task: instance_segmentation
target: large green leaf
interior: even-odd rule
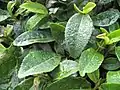
[[[46,30],[47,31],[43,30],[41,31],[28,31],[23,33],[14,40],[13,44],[16,46],[24,46],[29,45],[35,43],[45,43],[54,41],[54,39],[52,37],[50,32]]]
[[[22,8],[27,9],[27,10],[35,13],[44,14],[48,14],[48,12],[45,6],[39,3],[35,2],[25,2],[27,3],[23,3],[23,4],[19,6]]]
[[[79,57],[82,51],[88,42],[92,33],[93,28],[93,24],[91,19],[89,15],[83,15],[76,13],[78,14],[74,14],[69,20],[66,26],[65,33],[65,39],[66,47],[68,51],[69,52],[71,57],[75,58]]]
[[[31,75],[44,73],[45,72],[49,72],[53,70],[54,68],[58,66],[60,62],[60,58],[62,58],[60,56],[55,54],[55,53],[50,52],[38,51],[33,51],[31,52],[24,58],[18,73],[18,77],[21,78]]]
[[[80,89],[80,87],[84,88],[87,89],[85,88],[90,88],[90,83],[89,83],[84,79],[81,78],[77,79],[79,78],[68,77],[63,79],[62,79],[58,81],[56,81],[51,84],[47,86],[46,90],[69,90],[76,89]]]
[[[38,14],[33,15],[27,22],[26,25],[26,29],[29,30],[29,31],[34,29],[38,24],[46,15],[42,14],[44,15]]]
[[[0,45],[0,54],[1,54],[7,49],[1,44]],[[0,55],[0,56],[1,56],[1,55]]]
[[[0,9],[0,22],[5,20],[9,17],[10,17],[9,13],[5,10]]]
[[[99,90],[120,90],[120,84],[110,84],[104,83],[100,86]]]
[[[119,61],[120,61],[120,46],[116,47],[115,48],[115,53]]]
[[[105,59],[102,64],[102,67],[107,70],[118,70],[116,69],[120,68],[120,63],[117,58],[112,57],[108,57],[110,58]]]
[[[81,76],[85,76],[85,73],[91,73],[98,69],[103,61],[104,60],[104,56],[101,54],[95,51],[95,50],[91,48],[89,49],[88,49],[84,51],[83,52],[81,55],[81,57],[79,59],[79,72]]]
[[[57,79],[61,79],[69,76],[72,74],[76,73],[78,70],[78,63],[74,61],[70,60],[65,60],[61,62],[60,65],[60,71],[58,76]]]
[[[97,16],[93,17],[93,22],[95,26],[99,26],[103,27],[112,25],[113,24],[118,20],[119,16],[119,11],[115,9],[113,9],[103,12],[99,13]]]
[[[120,84],[120,71],[109,71],[107,74],[107,83],[115,83]]]

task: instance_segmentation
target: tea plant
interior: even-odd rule
[[[120,14],[119,10],[120,6],[120,0],[0,0],[0,90],[120,90],[120,28]]]

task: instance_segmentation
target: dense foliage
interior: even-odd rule
[[[0,0],[0,90],[120,90],[120,28],[120,0]]]

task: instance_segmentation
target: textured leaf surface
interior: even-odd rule
[[[0,22],[5,20],[9,17],[10,17],[9,13],[5,10],[0,9]]]
[[[58,66],[60,62],[60,58],[62,58],[60,56],[55,54],[55,53],[50,52],[38,51],[33,51],[31,52],[24,58],[19,71],[18,73],[18,77],[21,78],[31,75],[44,73],[45,72],[49,72],[53,70],[54,68]]]
[[[89,49],[88,49],[84,51],[83,52],[81,55],[81,57],[79,59],[79,72],[81,76],[85,76],[85,73],[91,73],[98,69],[103,61],[104,60],[104,56],[101,54],[95,51],[95,50],[91,48]]]
[[[120,84],[120,71],[109,71],[107,74],[107,83],[115,83]]]
[[[88,42],[89,39],[92,33],[93,28],[93,24],[91,19],[89,15],[83,15],[76,13],[78,14],[74,14],[69,20],[66,26],[65,33],[65,41],[67,49],[71,56],[71,57],[75,58],[79,57],[82,51]]]
[[[109,84],[105,83],[101,85],[99,90],[120,90],[120,84]]]
[[[72,77],[67,77],[69,78],[65,78],[58,81],[54,82],[51,84],[47,86],[46,90],[66,90],[79,89],[80,87],[85,88],[89,88],[90,87],[90,83],[88,83],[85,79],[79,78],[81,79],[77,79]]]
[[[48,30],[48,32],[43,30],[41,31],[28,31],[23,33],[14,40],[13,44],[16,46],[24,46],[29,45],[35,43],[45,43],[54,41],[54,39],[52,37],[50,32]]]
[[[22,8],[24,8],[28,10],[29,11],[36,13],[44,14],[48,14],[48,12],[46,8],[46,7],[41,4],[34,2],[29,2],[25,3],[19,6]]]
[[[38,14],[33,15],[27,22],[26,25],[27,30],[32,30],[36,27],[34,26],[38,26],[36,25],[47,15],[42,14],[44,15]]]
[[[76,73],[78,70],[78,63],[74,61],[70,60],[64,60],[64,61],[60,63],[60,70],[59,75],[57,79],[61,79],[67,77],[72,74]]]
[[[101,13],[94,17],[93,18],[93,22],[95,26],[99,26],[103,27],[112,25],[113,24],[118,20],[119,16],[119,11],[115,9],[112,9]]]

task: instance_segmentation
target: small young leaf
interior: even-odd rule
[[[96,6],[96,4],[92,2],[88,2],[86,6],[84,7],[83,8],[83,13],[87,14],[88,13],[93,10]]]
[[[120,71],[109,71],[107,74],[107,83],[111,83],[120,84]]]
[[[66,26],[65,31],[65,39],[66,47],[68,51],[69,52],[71,57],[75,58],[79,57],[82,51],[87,44],[89,40],[92,33],[93,28],[93,24],[91,19],[89,15],[82,15],[78,13],[76,14],[74,14],[69,20]]]
[[[37,14],[33,15],[27,22],[26,25],[26,29],[30,31],[34,29],[38,24],[46,15],[42,14],[43,15],[39,14]]]
[[[112,25],[113,24],[118,20],[119,16],[119,11],[115,9],[112,9],[101,13],[94,17],[93,18],[93,22],[95,26],[99,26],[103,27]]]
[[[19,6],[22,8],[28,9],[27,10],[32,12],[42,14],[46,14],[44,15],[48,14],[48,12],[46,8],[46,7],[41,4],[34,2],[25,2],[27,3],[23,3],[23,4]]]
[[[95,83],[97,83],[99,81],[100,75],[99,69],[97,69],[97,70],[91,73],[87,73],[88,77]]]
[[[85,73],[91,73],[98,69],[103,61],[104,60],[104,56],[101,54],[95,51],[95,50],[91,48],[89,49],[88,49],[82,52],[81,57],[79,59],[79,72],[81,76],[85,76]]]
[[[29,31],[25,32],[19,36],[14,40],[13,45],[18,46],[24,46],[29,45],[35,43],[45,43],[54,41],[54,39],[52,37],[50,32],[49,31],[45,31],[43,30],[41,31]]]
[[[45,72],[49,72],[53,70],[53,69],[59,65],[61,58],[60,56],[55,54],[55,53],[50,52],[38,51],[33,51],[31,52],[24,58],[18,73],[18,77],[21,78],[23,78],[30,75],[40,74]]]

